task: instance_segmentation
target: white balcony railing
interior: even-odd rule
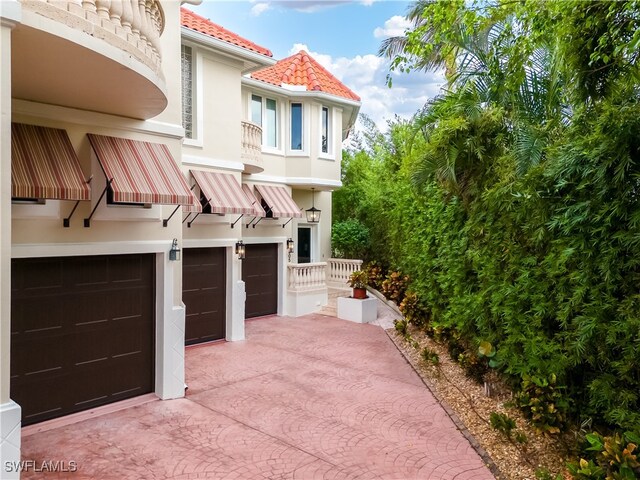
[[[259,168],[262,172],[262,128],[258,125],[254,123],[246,121],[241,121],[242,132],[241,139],[241,157],[244,163],[247,163]]]
[[[332,258],[327,262],[328,268],[327,281],[327,285],[336,288],[349,288],[348,285],[349,278],[353,272],[360,270],[363,262],[362,260],[352,259],[338,259]]]
[[[326,288],[326,272],[327,262],[318,262],[316,263],[301,263],[295,264],[291,262],[288,266],[288,276],[289,280],[288,291],[302,291]]]
[[[24,9],[29,10],[101,39],[130,53],[151,68],[158,74],[161,66],[161,60],[160,37],[163,33],[165,20],[163,11],[159,0],[20,0]]]

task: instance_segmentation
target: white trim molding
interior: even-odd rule
[[[244,171],[244,164],[240,162],[234,161],[210,158],[183,154],[182,157],[182,164],[186,166],[196,166],[201,167],[201,166],[221,169],[239,172]]]
[[[342,187],[342,182],[339,180],[332,180],[313,177],[288,177],[257,174],[243,176],[243,180],[254,182],[258,182],[282,184],[288,185],[293,187],[298,186],[313,187],[325,191],[331,191]]]

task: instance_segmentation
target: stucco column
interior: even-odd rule
[[[20,5],[16,0],[0,1],[0,435],[0,477],[4,480],[19,478],[18,463],[20,459],[20,439],[21,417],[20,407],[10,399],[10,367],[11,307],[11,151],[11,29],[20,22],[21,10]]]

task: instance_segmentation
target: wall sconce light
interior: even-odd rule
[[[291,260],[291,255],[293,254],[294,250],[294,241],[292,238],[288,238],[286,243],[287,247],[288,259],[290,263]]]
[[[319,223],[320,219],[321,210],[315,208],[314,199],[315,199],[315,195],[314,188],[312,188],[312,206],[311,208],[306,210],[306,215],[308,224],[309,223]]]
[[[179,261],[181,256],[181,251],[179,247],[178,249],[178,243],[177,238],[174,238],[173,241],[171,249],[169,253],[169,260],[174,261]]]
[[[242,240],[240,240],[236,243],[235,248],[235,252],[240,260],[241,260],[245,259],[246,251],[245,245]]]

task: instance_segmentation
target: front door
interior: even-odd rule
[[[298,263],[311,263],[311,227],[298,227],[298,239],[297,243],[298,251]]]

